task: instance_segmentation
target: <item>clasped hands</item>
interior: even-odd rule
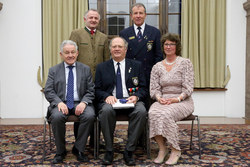
[[[83,102],[82,102],[78,104],[75,109],[75,115],[79,116],[79,115],[83,113],[86,107],[86,104]],[[68,108],[66,104],[62,102],[61,101],[58,105],[58,110],[60,111],[65,115],[67,115],[69,113]]]
[[[178,98],[167,98],[167,99],[159,97],[158,99],[157,97],[157,100],[160,104],[167,105],[174,103],[178,103],[179,102]]]
[[[114,96],[108,96],[105,100],[106,103],[111,104],[111,105],[116,103],[118,99]],[[129,97],[125,100],[129,100],[125,103],[132,103],[136,104],[138,100],[137,96],[131,96]]]

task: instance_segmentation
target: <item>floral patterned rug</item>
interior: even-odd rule
[[[196,130],[194,131],[193,146],[193,150],[189,150],[190,132],[190,125],[186,125],[180,124],[180,134],[182,153],[181,158],[176,166],[223,166],[227,167],[244,166],[249,166],[250,162],[250,125],[201,125],[202,157],[203,158],[199,159],[198,152],[198,141],[196,135]],[[79,163],[71,152],[74,140],[72,125],[67,125],[66,140],[68,153],[63,164],[54,165],[51,163],[55,153],[55,147],[52,141],[52,150],[49,149],[49,142],[47,142],[46,148],[46,159],[42,164],[43,144],[42,146],[43,132],[43,126],[39,125],[31,126],[8,126],[2,125],[0,128],[0,166],[4,167],[15,166],[101,166],[102,159],[104,155],[104,151],[102,146],[100,152],[99,159],[95,160],[93,156],[93,148],[87,146],[86,152],[90,160],[90,163]],[[122,155],[127,137],[127,125],[118,125],[115,132],[114,146],[115,152],[113,166],[125,166]],[[146,159],[146,153],[143,148],[138,147],[135,153],[135,157],[137,166],[160,166],[153,163],[152,159],[156,157],[157,153],[157,148],[156,144],[152,139],[151,144],[151,159]],[[48,134],[47,136],[47,141],[48,141]]]

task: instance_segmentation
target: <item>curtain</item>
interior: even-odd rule
[[[83,27],[84,25],[84,14],[88,9],[88,0],[43,0],[42,2],[43,10],[42,8],[43,13],[42,17],[43,25],[43,64],[43,69],[42,80],[40,74],[40,66],[38,72],[38,81],[42,88],[44,88],[49,68],[61,62],[61,59],[59,55],[60,49],[60,45],[63,40],[68,39],[72,30]]]
[[[229,67],[227,70],[227,77],[226,74],[226,64],[225,66],[226,58],[225,50],[226,36],[226,0],[182,0],[181,25],[182,23],[181,32],[181,37],[183,49],[182,53],[183,57],[189,58],[192,62],[194,66],[195,76],[195,88],[224,88],[229,80],[230,76]]]

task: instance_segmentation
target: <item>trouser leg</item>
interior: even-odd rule
[[[54,135],[56,148],[56,154],[60,154],[66,151],[65,142],[65,129],[66,131],[65,125],[67,117],[68,116],[64,115],[60,110],[59,112],[57,107],[56,107],[51,110],[51,115],[50,117],[52,126],[52,130]]]
[[[113,142],[114,132],[116,124],[116,115],[115,111],[110,104],[106,104],[106,102],[102,107],[100,111],[99,112],[99,116],[101,127],[102,132],[104,137],[105,143],[106,151],[113,151]]]
[[[79,116],[80,121],[79,124],[78,134],[76,139],[75,146],[80,152],[84,152],[84,151],[86,147],[87,140],[90,132],[91,131],[93,130],[93,126],[95,118],[95,114],[93,106],[88,105],[85,109],[83,113]]]
[[[139,138],[140,136],[143,132],[145,127],[147,112],[145,107],[143,103],[144,102],[137,102],[133,111],[129,114],[130,120],[129,119],[128,134],[128,141],[126,145],[126,150],[131,151],[135,151],[136,146]]]

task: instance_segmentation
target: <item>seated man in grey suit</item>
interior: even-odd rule
[[[49,109],[52,126],[53,133],[55,138],[56,150],[56,154],[53,160],[53,163],[61,163],[66,156],[65,137],[65,125],[67,117],[72,114],[78,116],[80,120],[80,125],[78,131],[78,135],[75,142],[72,152],[76,156],[78,161],[87,163],[88,159],[84,152],[88,136],[90,132],[93,128],[94,118],[95,120],[95,114],[92,102],[94,98],[94,84],[92,80],[91,70],[88,66],[76,61],[78,54],[77,46],[76,43],[70,40],[66,40],[62,42],[60,49],[60,55],[63,60],[63,62],[49,69],[49,73],[44,92],[46,98],[50,103]]]
[[[98,104],[99,117],[102,131],[104,138],[105,142],[106,152],[103,161],[103,165],[108,165],[112,164],[114,152],[113,147],[113,142],[114,132],[116,124],[116,114],[123,113],[127,114],[129,117],[128,138],[124,153],[124,159],[126,164],[130,166],[135,165],[135,161],[133,157],[133,153],[135,150],[137,143],[139,137],[143,131],[146,121],[147,112],[143,102],[147,96],[148,92],[146,88],[146,82],[143,71],[141,67],[141,63],[137,61],[129,59],[125,59],[128,44],[125,39],[120,37],[116,37],[111,40],[110,45],[110,50],[112,59],[98,65],[97,67],[95,79],[95,93]],[[116,103],[118,99],[124,99],[128,100],[127,103],[134,103],[136,107],[127,109],[113,109],[112,104]]]

